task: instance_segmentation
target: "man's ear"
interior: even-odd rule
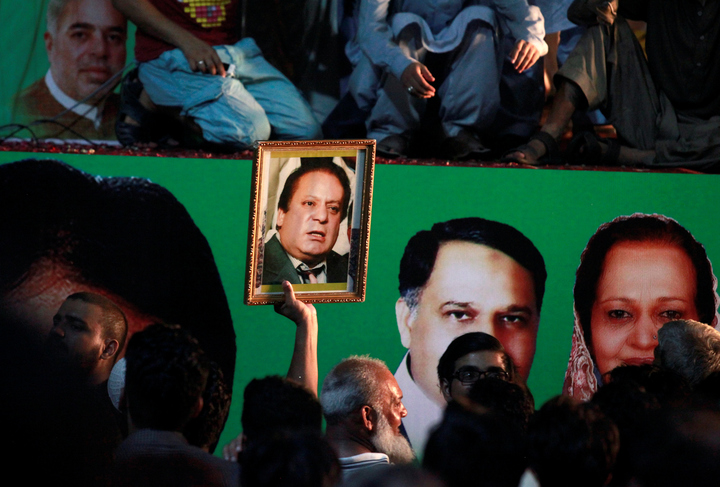
[[[440,386],[442,394],[446,402],[450,402],[452,400],[451,391],[451,382],[448,382],[447,379],[442,379],[440,382]]]
[[[194,418],[198,416],[202,410],[204,405],[204,401],[202,396],[200,396],[197,401],[195,405],[193,407],[192,412],[190,418]]]
[[[104,347],[101,355],[101,359],[110,359],[118,353],[119,343],[116,339],[108,338],[104,340]]]
[[[53,39],[52,35],[48,32],[46,31],[44,34],[44,41],[47,54],[49,55],[52,50],[53,46]]]
[[[284,221],[285,211],[280,208],[278,208],[277,213],[276,226],[277,228],[281,227]]]
[[[405,348],[410,349],[411,347],[411,333],[413,325],[413,314],[403,298],[399,298],[395,306],[397,324],[402,343]]]
[[[360,411],[364,427],[370,432],[371,432],[375,429],[377,420],[377,414],[373,408],[368,405],[363,405]]]

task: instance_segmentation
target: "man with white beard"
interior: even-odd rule
[[[383,361],[365,356],[352,356],[342,361],[332,369],[324,379],[320,401],[327,424],[326,436],[339,458],[343,474],[343,482],[390,464],[410,463],[414,458],[414,453],[408,441],[399,430],[407,411],[402,402],[402,392],[393,375]]]

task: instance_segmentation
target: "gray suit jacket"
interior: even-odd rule
[[[286,253],[276,235],[275,235],[265,244],[264,251],[262,277],[262,284],[281,284],[285,279],[292,284],[301,284],[303,283],[295,268]],[[341,283],[347,281],[348,263],[348,259],[347,255],[341,256],[332,250],[326,259],[327,267],[326,271],[328,283]]]

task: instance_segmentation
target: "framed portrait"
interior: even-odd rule
[[[329,141],[285,141],[259,142],[255,148],[248,244],[245,303],[250,305],[275,303],[284,300],[282,281],[290,281],[298,298],[308,302],[362,302],[365,297],[375,153],[375,140]]]

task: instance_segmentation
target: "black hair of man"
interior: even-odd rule
[[[205,450],[210,453],[214,453],[227,418],[231,402],[231,397],[228,386],[224,381],[222,372],[217,363],[209,360],[208,365],[209,370],[205,388],[203,394],[203,407],[198,416],[190,419],[183,429],[183,433],[190,444]]]
[[[198,340],[207,354],[220,365],[231,389],[235,370],[236,340],[228,302],[210,246],[186,209],[167,189],[146,179],[133,177],[100,177],[83,172],[59,161],[28,159],[0,165],[0,300],[32,277],[33,265],[45,258],[51,260],[53,265],[66,268],[84,283],[121,297],[140,311],[168,323],[177,323],[189,330]]]
[[[581,403],[567,396],[556,396],[545,403],[532,419],[528,430],[529,452],[529,467],[533,469],[541,485],[549,485],[559,487],[571,487],[579,485],[590,487],[601,487],[606,484],[613,470],[620,443],[620,438],[618,430],[614,423],[604,415],[596,405],[589,403]]]
[[[101,326],[103,339],[109,338],[118,341],[117,351],[113,358],[113,363],[116,362],[124,346],[127,334],[128,326],[127,320],[123,311],[111,300],[99,294],[87,292],[78,292],[67,297],[66,300],[77,300],[97,306],[102,309],[102,317]]]
[[[346,217],[349,205],[351,194],[351,190],[349,180],[344,170],[338,165],[332,162],[332,158],[302,158],[300,167],[298,168],[288,176],[278,201],[278,208],[287,213],[290,204],[299,184],[301,177],[309,173],[316,172],[323,172],[336,177],[343,188],[343,198],[340,222]]]
[[[510,375],[509,380],[514,382],[514,369],[511,359],[498,339],[484,332],[473,332],[464,334],[454,339],[440,358],[437,368],[439,382],[442,384],[443,380],[447,381],[448,383],[452,382],[455,369],[455,364],[457,360],[464,356],[474,352],[481,352],[486,351],[502,353],[506,372]]]
[[[517,426],[490,412],[479,413],[472,411],[453,401],[448,404],[441,422],[431,434],[426,445],[422,463],[424,468],[440,477],[448,487],[464,487],[470,485],[482,485],[488,487],[517,487],[521,476],[526,467],[526,442],[524,434]]]
[[[322,410],[318,399],[302,385],[280,376],[268,376],[264,378],[251,380],[245,388],[241,421],[243,431],[248,445],[259,439],[268,437],[279,431],[300,431],[307,430],[320,433],[322,425]]]
[[[468,242],[489,247],[505,254],[514,260],[532,274],[538,314],[541,310],[547,274],[543,257],[533,243],[524,235],[512,226],[498,222],[475,217],[468,217],[434,224],[431,229],[418,232],[409,240],[400,263],[399,282],[399,293],[411,310],[417,306],[421,291],[429,280],[441,244],[454,241]]]
[[[135,333],[129,341],[125,357],[127,366],[125,394],[132,423],[138,428],[146,428],[169,431],[181,431],[192,416],[198,412],[197,407],[205,389],[208,372],[207,360],[197,341],[184,329],[177,325],[153,324],[142,331]]]
[[[651,364],[639,366],[626,366],[618,367],[610,372],[610,379],[593,395],[591,402],[599,406],[603,413],[613,421],[619,429],[621,444],[613,474],[613,484],[626,485],[634,474],[633,470],[634,456],[646,433],[644,425],[648,415],[655,411],[663,409],[686,408],[689,402],[691,389],[686,380],[674,372]]]
[[[303,430],[305,431],[292,431],[276,432],[267,437],[254,441],[243,454],[240,484],[244,486],[263,487],[313,487],[329,485],[337,485],[341,478],[341,468],[334,451],[319,431]]]
[[[468,393],[469,400],[506,419],[525,431],[534,412],[534,399],[530,391],[517,384],[493,377],[486,377],[479,380],[473,384]]]

